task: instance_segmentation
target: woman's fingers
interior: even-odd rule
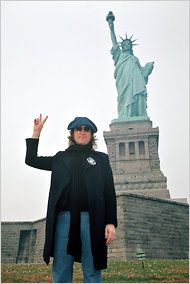
[[[34,119],[34,124],[37,125],[38,123],[37,119]]]
[[[42,114],[40,114],[39,118],[34,119],[35,122],[37,123],[42,122],[44,124],[46,121],[48,117],[47,115],[44,120],[42,117]]]
[[[47,115],[43,121],[43,125],[45,123],[48,118],[48,117]]]
[[[34,124],[35,126],[39,126],[43,127],[43,126],[46,121],[48,117],[47,115],[43,120],[42,115],[41,113],[39,117],[34,119]]]
[[[106,225],[105,231],[105,235],[106,243],[107,245],[111,244],[111,243],[115,238],[115,226],[111,224],[107,224],[109,225]]]

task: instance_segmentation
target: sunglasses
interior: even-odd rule
[[[87,126],[82,127],[80,126],[79,126],[74,129],[78,132],[81,132],[82,130],[86,132],[92,131],[91,130],[91,128]]]

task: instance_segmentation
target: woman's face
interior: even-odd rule
[[[92,137],[92,133],[90,128],[88,126],[83,125],[76,127],[74,130],[73,137],[77,144],[86,145],[89,143]]]
[[[125,51],[131,50],[132,46],[130,41],[128,40],[127,40],[123,42],[122,45],[122,50]]]

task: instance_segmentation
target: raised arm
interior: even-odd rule
[[[41,113],[39,117],[40,118],[34,119],[34,123],[33,130],[32,138],[27,138],[26,141],[27,150],[26,151],[25,163],[30,166],[36,168],[44,170],[52,170],[53,156],[38,156],[38,147],[39,139],[41,132],[42,129],[48,117],[47,115],[45,118],[46,119],[43,119]]]
[[[113,23],[115,19],[115,18],[112,12],[110,11],[106,18],[107,21],[110,29],[110,33],[113,47],[114,47],[118,44],[117,41],[114,29],[114,23]]]

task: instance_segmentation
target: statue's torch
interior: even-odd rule
[[[112,23],[115,19],[115,17],[111,11],[110,11],[107,16],[106,19],[109,23],[111,21]]]
[[[110,11],[107,16],[106,19],[106,20],[108,23],[111,30],[113,27],[113,23],[115,19],[115,17],[111,11]]]

